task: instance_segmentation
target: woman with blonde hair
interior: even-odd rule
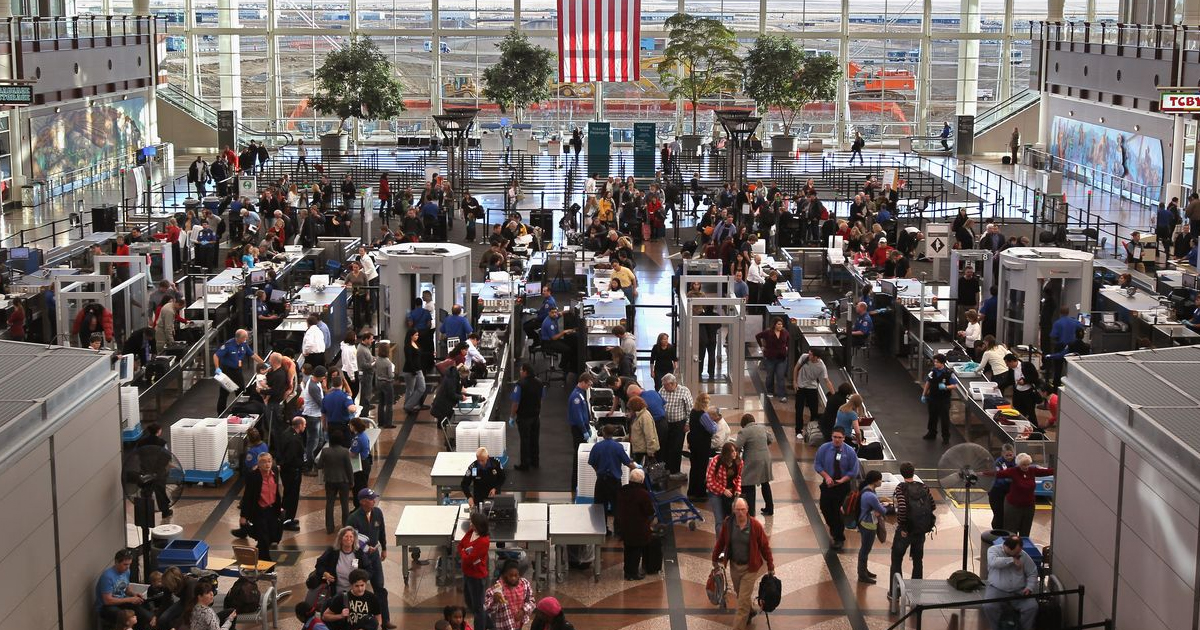
[[[841,427],[851,443],[860,446],[863,442],[863,434],[860,426],[859,419],[865,411],[862,395],[855,393],[848,398],[846,403],[838,408],[834,427]]]

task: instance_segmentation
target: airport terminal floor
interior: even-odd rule
[[[745,373],[729,377],[743,379],[746,395],[738,409],[722,409],[736,437],[738,420],[743,412],[768,425],[775,443],[770,447],[774,509],[773,516],[754,515],[762,521],[774,554],[776,574],[783,581],[783,600],[771,617],[774,628],[847,629],[884,628],[898,617],[888,612],[887,590],[881,577],[879,586],[856,582],[857,535],[852,533],[842,554],[832,550],[817,502],[821,477],[813,469],[815,449],[797,440],[794,405],[762,394],[764,373],[750,362]],[[554,595],[578,630],[730,628],[734,624],[733,599],[729,610],[719,611],[705,598],[714,540],[712,511],[702,503],[697,503],[704,519],[694,531],[682,526],[668,527],[661,574],[648,576],[644,581],[624,581],[620,539],[609,536],[597,558],[601,568],[597,583],[590,568],[570,568],[565,581],[537,591],[537,596]],[[398,429],[383,431],[369,486],[380,495],[389,535],[407,506],[434,505],[439,501],[428,479],[436,454],[445,449],[444,435],[426,410],[401,422],[397,408]],[[918,476],[930,475],[945,447],[922,439],[926,416],[918,385],[901,360],[877,351],[866,366],[870,384],[861,387],[867,407],[885,422],[896,458],[914,462]],[[541,467],[524,473],[509,466],[505,492],[520,493],[522,501],[569,503],[573,501],[568,470],[573,465],[572,442],[565,419],[569,391],[562,383],[549,383],[541,417]],[[424,548],[422,558],[433,563],[414,567],[406,586],[402,578],[399,550],[389,541],[389,558],[384,563],[392,620],[402,629],[431,629],[442,618],[444,605],[463,604],[462,586],[437,586],[434,548]],[[300,532],[285,532],[274,558],[278,561],[278,588],[292,591],[292,599],[283,603],[289,613],[317,559],[332,543],[324,528],[325,490],[315,477],[305,477],[297,516]],[[238,479],[219,488],[189,486],[169,521],[184,527],[182,538],[207,540],[215,556],[236,542],[229,531],[237,526],[242,485]],[[944,578],[960,568],[962,551],[962,507],[937,494],[937,531],[925,546],[925,577]],[[635,255],[641,296],[656,296],[660,303],[672,288],[669,240],[647,241]],[[659,331],[669,331],[668,309],[652,307],[656,297],[644,300],[637,319],[638,347],[649,347]],[[217,387],[211,381],[199,383],[168,411],[168,417],[196,416],[209,413]],[[877,544],[869,566],[879,576],[888,574],[888,544]],[[985,501],[977,500],[972,512],[975,532],[990,528],[991,514]],[[1039,506],[1032,534],[1034,540],[1047,540],[1048,504]],[[945,627],[951,613],[926,612],[926,627]],[[515,431],[509,433],[509,457],[516,457],[520,447]],[[642,382],[650,382],[646,361],[638,366]],[[287,613],[280,627],[300,627]],[[967,627],[986,627],[972,613]],[[956,427],[953,442],[963,441]],[[754,627],[767,627],[761,616]]]

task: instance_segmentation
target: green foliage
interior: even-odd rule
[[[717,19],[700,18],[684,13],[677,13],[665,22],[670,40],[664,50],[664,59],[657,65],[662,83],[667,89],[669,98],[686,100],[692,105],[693,133],[697,128],[697,114],[700,100],[724,92],[736,92],[741,84],[741,60],[737,53],[737,38],[734,32]]]
[[[745,62],[745,92],[762,107],[777,109],[783,122],[785,135],[789,135],[796,116],[807,103],[833,100],[836,96],[838,82],[842,73],[837,58],[831,55],[809,55],[792,38],[779,35],[767,35],[758,38],[753,49],[748,52]]]
[[[531,44],[526,36],[513,29],[498,45],[501,52],[499,61],[485,70],[482,77],[484,86],[482,93],[484,97],[500,106],[501,112],[506,113],[511,109],[519,113],[531,105],[547,100],[551,97],[550,85],[555,72],[552,52],[544,47]]]
[[[393,75],[393,66],[389,60],[369,38],[356,39],[340,50],[329,53],[316,73],[317,92],[311,99],[311,106],[322,115],[335,115],[341,119],[338,129],[342,129],[346,120],[357,117],[363,120],[392,119],[405,110],[400,83]]]

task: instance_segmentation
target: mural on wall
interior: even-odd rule
[[[1160,139],[1126,132],[1069,118],[1057,116],[1053,119],[1050,150],[1052,155],[1062,160],[1089,167],[1089,169],[1064,168],[1064,172],[1077,174],[1090,183],[1097,184],[1098,175],[1106,175],[1127,180],[1147,187],[1146,194],[1151,201],[1158,201],[1161,195],[1164,174],[1163,163],[1163,147]]]
[[[51,111],[45,115],[32,117],[29,121],[29,131],[31,142],[31,177],[38,179],[90,166],[108,157],[127,154],[131,151],[146,146],[146,103],[144,97],[132,97],[127,100],[96,104],[86,108],[58,113]]]

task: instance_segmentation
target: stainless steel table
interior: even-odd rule
[[[538,514],[536,507],[525,514],[531,518],[524,520],[521,516],[521,504],[518,504],[518,517],[517,521],[499,522],[490,522],[489,538],[493,544],[500,543],[524,546],[532,558],[534,572],[535,585],[540,591],[548,586],[549,572],[550,539],[548,532],[548,521],[532,518]],[[461,540],[469,526],[470,509],[465,503],[457,507],[458,523],[453,534],[454,543]],[[529,504],[536,506],[545,504]]]
[[[453,558],[452,545],[454,538],[454,530],[458,527],[459,515],[459,506],[441,506],[409,505],[403,510],[395,532],[395,544],[400,548],[403,578],[407,586],[410,568],[409,547],[431,546],[448,549],[449,558]],[[445,583],[445,574],[452,562],[440,562],[437,577],[439,585]]]
[[[555,504],[549,506],[549,528],[550,540],[555,552],[556,577],[559,582],[565,581],[567,569],[567,545],[587,545],[593,547],[594,557],[592,564],[594,581],[599,581],[601,569],[600,546],[604,544],[606,537],[606,521],[602,505],[594,504]]]
[[[476,455],[473,453],[439,452],[431,469],[431,483],[437,489],[440,499],[444,500],[456,489],[460,487],[462,479],[471,463],[475,461]]]

